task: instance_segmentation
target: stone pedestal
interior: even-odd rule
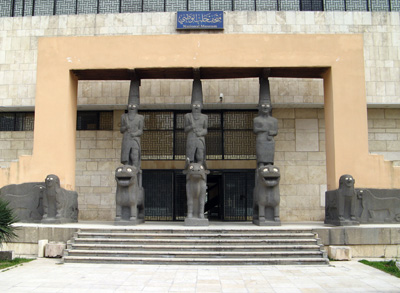
[[[45,249],[45,257],[53,258],[57,258],[57,257],[61,258],[63,255],[64,249],[66,248],[66,244],[61,242],[57,243],[50,243],[46,244]]]
[[[328,251],[328,255],[330,259],[337,260],[347,260],[347,261],[351,260],[352,257],[351,252],[351,248],[347,246],[329,246]]]
[[[253,223],[254,225],[263,226],[279,226],[281,225],[281,221],[271,221],[267,220],[261,221],[257,219],[253,219]]]
[[[208,219],[192,218],[185,218],[185,223],[184,221],[185,226],[209,226],[209,222]]]
[[[114,225],[119,226],[132,226],[141,224],[145,222],[145,220],[143,219],[139,219],[135,220],[118,220],[114,221]]]
[[[14,251],[0,251],[0,260],[13,260],[14,258]]]
[[[361,224],[358,221],[354,220],[341,220],[337,219],[335,220],[325,221],[325,224],[329,224],[337,226],[358,226]]]
[[[45,255],[45,248],[49,241],[46,239],[42,240],[39,240],[38,243],[38,256],[39,258],[43,258]]]

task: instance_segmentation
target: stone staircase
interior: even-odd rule
[[[82,229],[75,233],[74,238],[68,242],[67,249],[64,254],[64,263],[115,263],[138,264],[183,264],[188,265],[192,264],[219,265],[324,265],[329,263],[325,252],[316,234],[309,230],[267,229],[209,229],[205,228],[197,229],[164,229],[160,230],[150,229],[119,229],[102,230],[98,229]]]

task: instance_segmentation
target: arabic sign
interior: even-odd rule
[[[177,29],[223,29],[223,11],[177,11]]]

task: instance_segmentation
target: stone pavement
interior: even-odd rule
[[[15,268],[0,272],[0,292],[145,292],[278,292],[286,293],[295,292],[400,292],[400,279],[355,261],[343,262],[332,262],[330,266],[176,266],[155,265],[81,264],[61,264],[59,259],[46,259],[42,258]]]

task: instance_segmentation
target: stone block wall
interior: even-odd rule
[[[369,147],[371,152],[381,154],[400,166],[400,108],[400,12],[361,12],[236,11],[225,13],[225,31],[193,32],[189,33],[234,34],[362,34],[364,39],[364,51],[367,103],[374,108],[368,109]],[[274,109],[274,116],[278,118],[280,130],[276,140],[276,163],[281,169],[282,221],[307,220],[323,220],[324,193],[326,188],[324,119],[323,114],[323,85],[321,80],[314,79],[272,78],[271,83],[271,93]],[[2,111],[32,111],[35,105],[37,46],[40,37],[76,36],[136,35],[185,34],[189,32],[175,30],[175,13],[138,13],[126,14],[72,15],[0,18],[0,106]],[[76,185],[79,196],[80,220],[111,220],[114,216],[114,196],[115,188],[114,171],[119,163],[121,136],[118,129],[118,123],[121,112],[115,111],[114,131],[77,131],[77,152]],[[234,80],[208,80],[203,82],[204,103],[211,108],[224,108],[226,104],[236,104],[236,108],[254,108],[258,101],[258,79],[238,79]],[[191,80],[143,80],[141,88],[142,108],[161,109],[165,107],[179,107],[190,104]],[[124,81],[81,81],[78,88],[78,103],[79,107],[122,109],[127,102],[129,83]],[[32,154],[33,132],[0,132],[0,167],[6,168],[21,155]],[[222,93],[224,97],[222,102],[218,99]]]
[[[198,32],[194,31],[189,33],[233,34],[362,34],[364,39],[364,50],[367,100],[369,104],[400,104],[400,58],[399,54],[400,42],[400,12],[343,12],[337,11],[325,12],[277,11],[236,11],[225,13],[225,29],[221,31]],[[175,26],[175,13],[104,14],[92,15],[71,15],[0,18],[0,107],[33,107],[35,97],[37,45],[39,37],[76,36],[132,35],[185,34],[188,31],[176,31]],[[302,103],[310,105],[323,103],[320,81],[310,80],[280,79],[272,89],[274,104]],[[125,104],[125,94],[129,86],[123,82],[111,82],[105,83],[89,82],[80,89],[78,104],[83,105],[103,104],[118,105]],[[143,82],[142,97],[144,103],[162,102],[179,104],[187,101],[190,84],[184,81],[166,81],[154,80]],[[210,102],[217,101],[221,92],[226,96],[226,102],[243,100],[247,103],[253,103],[258,91],[254,90],[255,80],[222,80],[205,83],[205,96]]]
[[[318,221],[324,218],[325,193],[326,188],[325,125],[323,109],[310,108],[279,108],[273,110],[273,116],[278,119],[279,133],[276,137],[276,147],[275,164],[281,169],[281,216],[283,221]],[[79,220],[113,220],[115,213],[115,186],[114,171],[119,166],[122,135],[119,131],[119,121],[122,111],[114,111],[114,131],[77,131],[76,189],[79,195],[78,200],[80,213]],[[370,152],[384,155],[395,164],[399,165],[400,161],[398,157],[400,141],[400,109],[368,109],[368,116]],[[32,154],[33,132],[0,132],[1,157],[0,166],[7,167],[11,161],[17,160],[20,154]]]
[[[369,149],[371,153],[384,155],[385,159],[393,162],[396,166],[400,166],[400,109],[369,109],[368,112],[369,145]]]

